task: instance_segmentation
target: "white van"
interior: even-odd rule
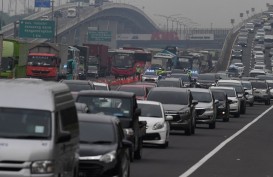
[[[53,177],[57,176],[76,177],[78,172],[79,130],[77,113],[74,101],[69,89],[65,84],[38,80],[16,79],[12,80],[0,80],[0,86],[1,90],[0,95],[0,165],[0,177],[20,177],[24,176],[33,177]]]
[[[75,18],[77,15],[77,9],[75,8],[68,8],[67,13],[67,17],[70,18]]]

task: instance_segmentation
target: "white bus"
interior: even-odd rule
[[[70,18],[75,18],[77,15],[77,9],[75,8],[68,8],[67,13],[67,17]]]

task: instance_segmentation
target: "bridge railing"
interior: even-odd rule
[[[52,9],[50,8],[47,10],[41,11],[33,14],[23,19],[26,20],[30,20],[37,19],[37,18],[51,13],[52,11]],[[57,7],[54,7],[54,11],[60,10],[63,9],[77,6],[77,4],[75,3],[67,3],[69,4],[65,4]],[[9,23],[11,24],[8,24],[2,27],[2,33],[6,32],[13,29],[14,28],[14,24],[13,23]]]
[[[244,20],[232,28],[229,32],[225,39],[225,41],[219,58],[216,66],[214,70],[217,71],[226,71],[227,67],[229,66],[230,60],[231,51],[234,43],[237,37],[239,31],[244,25],[252,20],[261,16],[262,15],[262,11],[261,13],[256,14],[252,16],[247,19]]]

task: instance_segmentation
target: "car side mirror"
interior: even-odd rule
[[[122,139],[122,146],[126,148],[132,148],[133,145],[132,142],[124,139],[123,141]]]
[[[257,88],[253,88],[254,92],[256,89]]]
[[[61,143],[70,141],[72,137],[71,138],[71,133],[67,131],[63,131],[63,133],[62,131],[57,139],[57,143]]]
[[[219,100],[215,100],[214,104],[215,102],[215,104],[219,104]]]
[[[244,91],[248,90],[245,86],[244,89],[243,87]]]
[[[140,116],[141,114],[141,109],[140,108],[136,108],[135,113],[136,116]]]
[[[170,121],[173,120],[173,116],[167,115],[165,119],[166,121]]]
[[[246,92],[245,91],[244,95],[248,95],[250,93]]]
[[[147,123],[147,121],[139,121],[139,126],[142,127],[146,127]]]
[[[194,105],[194,106],[198,104],[198,101],[196,100],[192,100],[192,105]]]
[[[269,87],[269,90],[273,89],[271,88],[273,87]]]

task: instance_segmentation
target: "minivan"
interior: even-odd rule
[[[63,176],[70,177],[76,177],[78,173],[79,141],[79,131],[78,120],[75,103],[69,89],[65,84],[38,80],[25,79],[20,80],[15,79],[13,80],[0,80],[0,86],[1,90],[0,95],[0,159],[0,177],[18,177],[27,176],[36,177],[40,176],[47,177]]]

